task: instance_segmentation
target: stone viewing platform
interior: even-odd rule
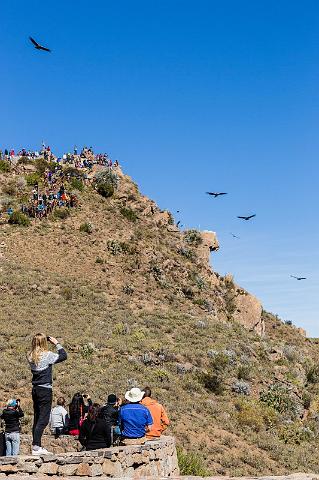
[[[74,438],[64,436],[57,440],[52,437],[44,436],[43,446],[56,452],[52,455],[44,455],[36,456],[23,454],[15,457],[0,457],[0,478],[8,477],[12,480],[27,476],[33,479],[48,477],[94,477],[105,478],[109,477],[128,478],[157,477],[177,477],[179,473],[174,437],[162,436],[159,440],[147,442],[143,445],[122,446],[92,451],[76,451],[60,452],[72,445],[74,449],[78,448],[78,443]],[[22,440],[22,451],[28,446],[29,452],[31,443],[26,444],[25,436]]]

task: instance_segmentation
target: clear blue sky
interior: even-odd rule
[[[1,94],[0,147],[37,148],[43,139],[57,152],[69,150],[75,145],[92,145],[96,150],[109,152],[139,184],[143,192],[155,199],[161,207],[170,209],[185,226],[216,230],[222,247],[212,258],[214,268],[221,273],[232,272],[237,282],[260,298],[265,308],[305,328],[312,336],[319,336],[318,208],[319,92],[319,3],[315,0],[296,1],[286,0],[113,0],[50,0],[1,0]],[[27,39],[30,35],[51,48],[52,54],[35,51]],[[213,199],[205,195],[206,190],[229,191],[229,196]],[[254,221],[242,223],[235,216],[257,213]],[[298,282],[290,278],[290,274],[307,276],[307,281]],[[237,234],[241,240],[231,238],[229,231]]]

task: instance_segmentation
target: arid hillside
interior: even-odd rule
[[[175,225],[174,218],[140,193],[136,184],[118,169],[117,187],[106,195],[93,184],[82,181],[81,173],[71,170],[64,180],[66,188],[75,192],[78,202],[74,208],[56,207],[48,217],[21,222],[8,223],[7,208],[17,212],[22,204],[28,203],[35,181],[44,190],[44,170],[53,166],[39,163],[8,168],[2,164],[0,178],[0,201],[2,208],[0,239],[1,402],[12,396],[19,396],[28,413],[23,429],[28,430],[31,422],[30,379],[26,358],[31,336],[40,330],[59,338],[69,352],[69,360],[55,369],[55,393],[69,397],[77,391],[89,392],[95,400],[102,401],[112,391],[122,395],[128,387],[150,385],[158,399],[165,404],[172,422],[170,432],[176,436],[184,462],[197,463],[200,472],[236,475],[279,474],[295,471],[317,471],[319,467],[318,439],[319,377],[317,340],[306,338],[294,327],[263,311],[259,301],[234,283],[231,274],[221,278],[209,265],[210,252],[218,248],[217,236],[212,232],[182,231]]]

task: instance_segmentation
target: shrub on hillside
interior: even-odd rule
[[[82,181],[78,178],[72,178],[70,182],[71,187],[79,191],[83,191],[84,189],[84,185]]]
[[[136,253],[136,249],[125,242],[123,242],[115,240],[111,240],[107,241],[107,248],[110,252],[113,255],[128,254],[132,254]]]
[[[203,242],[202,236],[201,236],[200,232],[194,229],[190,229],[192,230],[187,230],[184,234],[184,239],[187,243],[197,247],[198,246]]]
[[[93,232],[93,228],[91,224],[92,223],[86,222],[84,223],[82,223],[79,228],[79,231],[82,232],[90,234]]]
[[[238,380],[232,384],[232,391],[238,394],[243,395],[249,396],[251,392],[251,388],[249,384],[247,382],[240,380]]]
[[[307,426],[303,425],[301,421],[291,423],[287,424],[281,427],[279,431],[279,437],[284,443],[289,444],[295,444],[299,445],[304,442],[308,442],[314,439],[315,435],[314,431]]]
[[[10,217],[8,221],[11,224],[18,225],[26,227],[30,225],[30,218],[28,217],[23,213],[19,211],[14,211]]]
[[[293,397],[291,391],[284,385],[278,383],[274,383],[268,387],[268,389],[260,393],[260,400],[267,405],[275,409],[279,414],[285,414],[290,417],[294,418],[298,415],[299,411],[297,403]]]
[[[238,366],[237,377],[240,380],[250,380],[251,378],[251,366],[246,364],[245,364]]]
[[[241,427],[245,426],[250,428],[255,431],[260,431],[263,427],[270,428],[278,424],[279,418],[278,414],[274,408],[264,405],[260,401],[252,399],[246,399],[242,399],[237,401],[235,405],[236,411],[235,417],[239,426]]]
[[[2,173],[6,173],[10,172],[11,168],[9,162],[5,160],[0,160],[0,172]]]
[[[109,197],[113,195],[118,186],[119,179],[117,174],[113,172],[110,168],[106,168],[94,175],[95,187],[98,193],[105,198]]]
[[[44,173],[50,166],[49,162],[44,159],[45,158],[40,157],[36,159],[35,162],[36,171],[41,175],[45,174]]]
[[[306,368],[306,374],[307,382],[311,384],[315,384],[319,382],[319,365],[308,365]]]
[[[40,176],[39,172],[33,172],[27,175],[26,174],[25,180],[26,178],[27,185],[32,186],[39,184],[41,180],[41,174]]]
[[[181,247],[177,250],[179,254],[192,261],[196,259],[196,253],[192,250],[189,248]]]
[[[135,223],[138,218],[137,214],[131,209],[130,208],[122,207],[120,209],[120,213],[128,220]]]
[[[16,184],[14,180],[10,180],[12,181],[7,182],[2,188],[3,193],[9,196],[15,196],[17,192],[17,188]]]
[[[32,164],[32,160],[28,157],[26,156],[22,156],[18,159],[17,164],[18,165],[23,165]]]
[[[202,477],[209,476],[209,473],[206,467],[202,458],[196,453],[190,452],[186,452],[179,447],[177,447],[177,453],[178,463],[180,470],[180,474],[183,476],[200,476]]]
[[[65,219],[70,216],[70,211],[68,208],[62,207],[60,208],[56,208],[53,213],[54,217],[61,220]]]

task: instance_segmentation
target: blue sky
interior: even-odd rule
[[[69,150],[75,145],[92,145],[96,150],[109,152],[139,184],[143,192],[156,200],[162,208],[169,208],[185,226],[217,231],[221,246],[220,251],[212,256],[213,267],[221,273],[232,272],[237,282],[260,298],[265,308],[307,329],[310,335],[319,336],[318,314],[319,306],[318,244],[319,240],[318,209],[319,91],[318,87],[319,7],[318,1],[264,0],[196,0],[115,0],[70,1],[1,0],[1,92],[0,147],[35,148],[44,140],[57,152]],[[34,50],[28,40],[29,34],[51,48],[51,55]],[[230,192],[226,197],[214,199],[205,195],[206,190]],[[236,215],[258,214],[251,222],[241,222]],[[290,274],[307,276],[307,281],[298,282],[290,278]],[[231,238],[230,231],[239,236],[239,240]]]

